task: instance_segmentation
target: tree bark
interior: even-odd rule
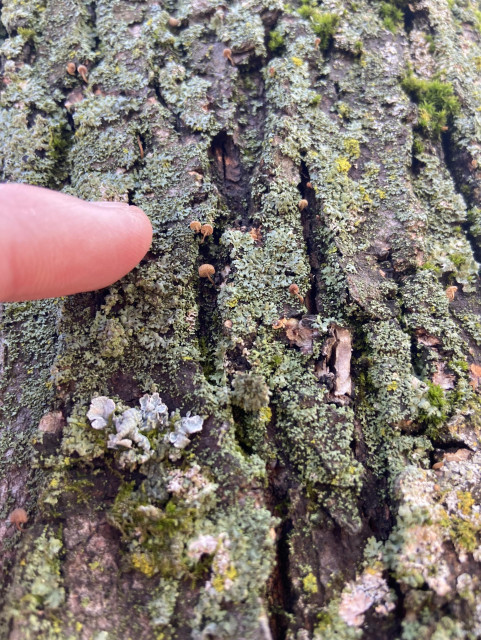
[[[479,264],[481,253],[480,165],[481,161],[481,13],[477,4],[462,0],[341,1],[284,5],[278,0],[248,0],[239,3],[102,0],[3,0],[0,4],[0,168],[3,181],[28,182],[89,199],[121,200],[140,206],[155,227],[152,248],[135,271],[105,290],[59,299],[3,305],[0,348],[1,638],[16,639],[185,639],[363,640],[481,638],[481,451],[481,337]],[[21,507],[29,520],[19,532],[8,516]]]

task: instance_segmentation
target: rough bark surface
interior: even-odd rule
[[[0,505],[1,637],[10,640],[49,639],[348,640],[481,638],[481,336],[479,263],[481,256],[481,5],[467,0],[324,1],[287,5],[275,0],[221,3],[216,0],[3,0],[0,4],[0,172],[2,179],[45,186],[89,199],[121,200],[139,205],[152,219],[155,235],[151,251],[134,271],[108,289],[62,299],[3,305],[0,344]],[[24,508],[30,518],[20,533],[8,519],[14,508]],[[204,264],[214,267],[213,282],[198,273]]]

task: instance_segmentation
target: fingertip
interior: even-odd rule
[[[139,245],[139,249],[142,253],[142,257],[146,254],[152,244],[153,234],[153,228],[150,220],[143,210],[136,206],[132,205],[129,208],[128,213],[130,217],[133,230],[138,239]]]
[[[0,300],[9,301],[29,300],[54,297],[99,289],[110,285],[124,276],[140,262],[150,248],[153,232],[149,218],[139,207],[117,202],[87,202],[68,195],[33,186],[8,184],[0,186],[0,229],[4,232],[0,240],[0,268]]]
[[[86,203],[91,209],[94,215],[98,215],[99,208],[103,214],[103,224],[111,228],[112,232],[110,235],[111,249],[115,254],[115,259],[118,269],[123,272],[123,276],[139,263],[148,251],[152,243],[153,231],[150,220],[143,210],[136,206],[125,203],[100,201],[96,202]]]

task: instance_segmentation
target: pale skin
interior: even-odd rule
[[[152,227],[148,218],[140,208],[117,202],[87,202],[71,196],[39,187],[21,184],[0,184],[0,302],[22,301],[56,297],[100,289],[114,283],[136,266],[146,254],[152,241]]]

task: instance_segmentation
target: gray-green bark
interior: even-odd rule
[[[2,639],[75,638],[342,640],[481,637],[481,455],[479,451],[481,352],[480,287],[476,258],[481,256],[480,164],[481,160],[481,6],[465,0],[366,1],[283,5],[278,0],[149,2],[116,0],[4,0],[0,5],[0,169],[2,178],[60,189],[83,198],[131,201],[151,217],[155,234],[151,251],[133,272],[108,289],[64,299],[4,305],[0,363],[2,376],[0,453]],[[102,424],[86,416],[96,395],[113,400]],[[30,518],[22,534],[7,521],[10,511],[25,507]],[[203,419],[201,431],[182,436],[188,412]],[[214,228],[204,241],[189,226],[195,219]],[[215,286],[197,274],[200,264],[213,264]],[[115,441],[115,424],[131,440],[131,449]],[[67,73],[67,63],[86,66],[88,76]]]

